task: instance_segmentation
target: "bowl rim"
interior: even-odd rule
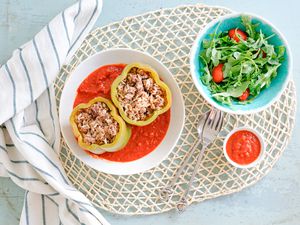
[[[180,137],[184,127],[186,114],[184,101],[182,93],[175,78],[166,66],[160,61],[148,53],[130,48],[110,48],[96,53],[88,57],[77,65],[70,73],[70,75],[67,79],[61,94],[61,100],[59,104],[59,119],[60,129],[67,145],[74,156],[86,165],[95,169],[95,170],[109,174],[118,175],[128,175],[140,173],[150,169],[158,165],[168,157],[168,156],[175,147]],[[158,154],[162,157],[158,157],[154,155],[151,155],[155,150],[141,158],[133,161],[125,162],[117,162],[106,160],[102,160],[108,163],[100,169],[100,167],[96,167],[86,159],[82,157],[83,152],[79,154],[77,150],[71,149],[74,144],[72,144],[68,137],[70,132],[65,130],[69,128],[65,126],[66,120],[67,119],[62,117],[69,117],[69,115],[62,116],[66,110],[64,104],[68,98],[69,94],[64,91],[66,87],[70,85],[70,78],[75,74],[77,70],[80,71],[81,67],[93,58],[103,54],[109,54],[115,52],[117,54],[129,52],[133,54],[145,55],[145,58],[140,59],[144,62],[150,61],[149,65],[158,70],[166,71],[165,77],[170,76],[169,81],[172,80],[170,84],[173,88],[171,89],[174,97],[176,96],[177,102],[181,106],[180,109],[176,108],[176,112],[179,110],[180,119],[173,119],[173,123],[176,122],[178,130],[177,133],[172,135],[172,144],[168,143],[168,147],[165,147],[164,153]],[[171,130],[172,118],[172,111],[174,114],[175,108],[171,106],[171,118],[168,130],[162,142],[157,146],[159,147],[164,141],[169,133],[175,133]],[[149,157],[152,161],[148,163],[143,163],[146,157]],[[104,63],[99,62],[98,68],[109,63],[104,62]],[[115,165],[107,165],[109,164],[116,164],[114,170],[108,170]],[[86,78],[90,73],[89,71],[82,79]],[[77,91],[78,86],[76,82],[75,88]],[[94,159],[89,156],[92,160],[101,160],[99,159]],[[121,64],[124,59],[120,59]],[[89,155],[85,151],[84,154]],[[94,71],[92,68],[90,72]],[[73,98],[71,103],[73,105]],[[125,63],[127,63],[125,59]]]
[[[224,140],[223,145],[223,153],[228,162],[232,165],[238,168],[244,169],[249,168],[255,167],[257,164],[261,162],[265,154],[266,148],[264,139],[262,135],[258,131],[253,128],[246,126],[242,126],[234,129],[230,132],[227,135]],[[259,156],[254,161],[250,163],[245,165],[239,164],[231,159],[228,155],[226,150],[226,146],[229,138],[235,133],[243,130],[249,131],[255,134],[258,138],[260,142],[261,146],[261,150]]]
[[[192,46],[190,53],[190,69],[193,81],[197,89],[205,100],[211,105],[222,111],[227,113],[234,114],[242,115],[260,112],[268,107],[274,103],[282,94],[286,88],[288,83],[292,78],[293,58],[290,47],[285,37],[279,29],[272,23],[266,19],[258,15],[252,13],[242,12],[235,12],[230,14],[223,16],[213,20],[206,25],[204,29],[199,32]],[[286,51],[288,56],[287,61],[288,59],[288,71],[283,85],[280,91],[275,94],[272,100],[268,103],[255,109],[245,110],[247,111],[239,110],[234,110],[221,106],[206,95],[201,86],[198,82],[197,77],[197,73],[195,73],[196,67],[195,69],[194,60],[200,43],[199,42],[203,35],[205,35],[208,30],[217,23],[230,18],[243,16],[244,15],[249,16],[257,19],[261,21],[271,27],[272,29],[279,37],[283,42],[286,48]]]

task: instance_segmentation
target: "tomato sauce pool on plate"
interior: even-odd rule
[[[241,130],[232,134],[229,138],[226,145],[226,150],[227,154],[231,160],[241,165],[245,165],[249,164],[253,162],[259,157],[261,150],[261,144],[259,138],[253,133],[249,131],[245,130]]]
[[[140,127],[136,126],[130,126],[133,128],[131,130],[132,134],[130,139],[126,146],[122,149],[116,152],[107,152],[99,155],[86,151],[90,155],[95,158],[110,160],[110,161],[125,162],[136,160],[145,156],[151,152],[161,143],[165,136],[167,132],[169,126],[170,120],[170,109],[167,112],[161,115],[153,122],[149,125]],[[113,64],[100,67],[90,74],[80,85],[77,90],[77,95],[75,99],[73,107],[75,107],[81,103],[86,103],[92,99],[99,96],[104,97],[110,99],[110,88],[115,78],[119,76],[122,72],[126,65],[124,64]]]

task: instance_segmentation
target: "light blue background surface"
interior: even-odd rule
[[[114,225],[161,225],[181,224],[196,225],[269,225],[300,225],[300,142],[299,138],[300,132],[299,120],[298,119],[289,145],[281,158],[270,173],[257,184],[238,193],[193,205],[188,208],[182,215],[174,211],[158,215],[130,217],[114,215],[103,211],[104,216]],[[104,0],[103,11],[98,21],[97,26],[105,25],[111,22],[120,20],[125,17],[140,14],[152,10],[168,7],[173,7],[184,4],[206,3],[212,5],[222,5],[237,11],[250,12],[258,14],[273,22],[285,35],[291,47],[294,58],[294,78],[298,91],[300,86],[300,67],[298,63],[300,59],[300,1],[294,0],[222,0],[206,0],[200,1],[190,0]],[[75,0],[0,0],[0,63],[5,62],[15,48],[29,40],[37,32],[53,17],[63,9],[73,3]],[[18,225],[23,203],[23,190],[17,187],[13,182],[6,178],[0,178],[0,225]],[[297,117],[300,116],[298,105]],[[299,91],[297,97],[299,103]]]

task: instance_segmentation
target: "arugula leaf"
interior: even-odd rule
[[[255,27],[251,22],[251,21],[250,17],[246,16],[242,16],[241,18],[242,22],[246,29],[246,31],[251,38],[255,39],[256,34]]]
[[[285,52],[285,47],[283,46],[279,46],[278,45],[277,50],[278,48],[277,53],[278,51],[277,56],[280,60],[281,63],[284,59],[283,57]]]
[[[221,52],[217,50],[215,49],[217,48],[213,48],[211,54],[211,59],[214,66],[217,66],[219,64],[221,56]]]
[[[241,85],[235,88],[231,88],[225,92],[224,92],[213,94],[213,97],[219,96],[228,97],[233,97],[237,98],[241,96],[246,89],[248,88],[250,81],[247,81],[245,82]]]

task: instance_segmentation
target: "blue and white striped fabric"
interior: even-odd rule
[[[26,190],[24,205],[21,217],[20,224],[32,225],[87,224],[87,225],[109,224],[92,205],[86,197],[71,185],[62,167],[58,156],[60,149],[60,132],[55,103],[53,83],[62,65],[69,59],[79,46],[93,26],[100,13],[102,6],[102,0],[82,0],[64,11],[57,16],[30,41],[14,52],[12,58],[0,68],[0,169],[1,175],[9,176],[15,183]]]

